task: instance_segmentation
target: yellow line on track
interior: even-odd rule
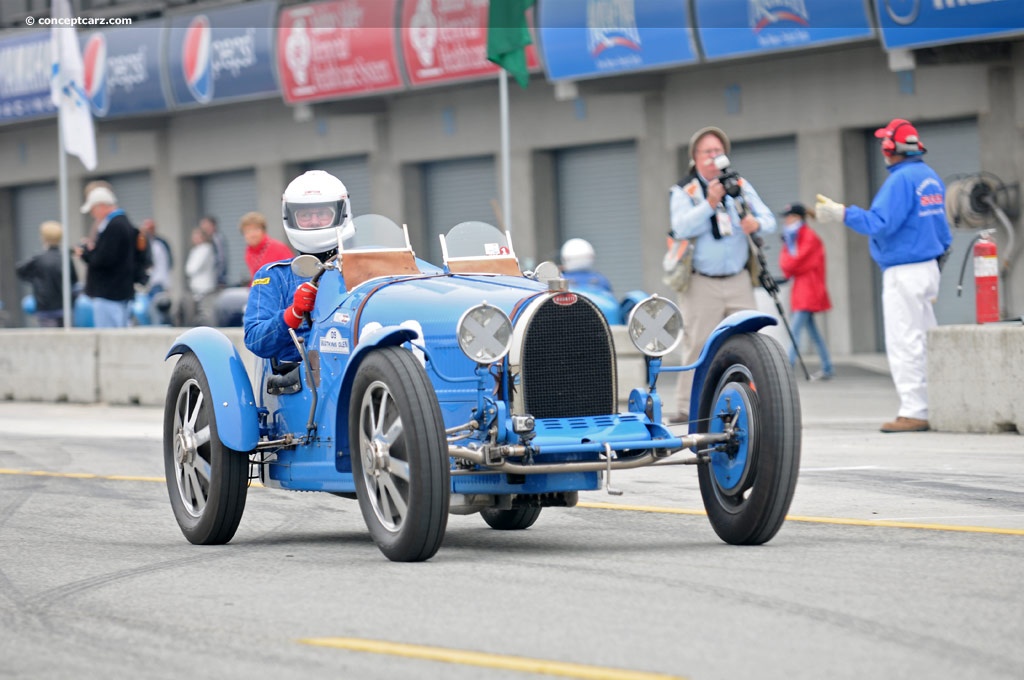
[[[419,645],[348,637],[329,637],[297,640],[302,644],[449,663],[589,680],[684,680],[679,676],[602,667],[555,661]]]
[[[889,528],[903,528],[941,531],[996,534],[1024,536],[1024,529],[1019,529],[907,522],[880,520],[865,520],[845,518],[813,517],[788,515],[785,521],[824,524]],[[579,502],[578,507],[595,509],[618,510],[653,513],[702,516],[706,515],[705,510],[685,509],[651,506],[641,506],[594,502]]]
[[[0,475],[13,475],[43,477],[70,478],[75,479],[97,479],[102,480],[156,482],[163,483],[166,479],[163,477],[136,476],[118,475],[100,475],[89,473],[62,473],[43,471],[28,471],[8,469],[0,469]]]
[[[788,515],[785,521],[837,525],[888,528],[900,528],[939,531],[1024,536],[1024,529],[908,522],[881,520],[864,520],[848,518],[813,517]],[[163,483],[165,479],[161,477],[114,475],[99,475],[88,473],[63,473],[44,471],[29,471],[0,468],[0,475],[6,475],[123,481],[134,481]],[[594,502],[579,502],[577,506],[582,508],[695,516],[706,516],[705,510],[655,506],[635,505]],[[253,487],[263,487],[258,481],[253,480],[249,485]]]

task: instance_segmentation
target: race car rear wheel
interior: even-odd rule
[[[237,529],[245,506],[247,487],[248,455],[224,447],[218,436],[209,386],[204,370],[195,354],[187,351],[179,360],[173,371],[165,401],[164,424],[164,447],[165,479],[174,515],[183,534],[192,544],[223,544],[231,540]]]
[[[440,546],[446,529],[450,496],[449,458],[442,415],[432,386],[422,366],[410,351],[397,347],[385,347],[372,352],[360,365],[354,381],[349,418],[350,445],[353,472],[360,508],[372,536],[382,553],[392,561],[423,561],[433,556]]]
[[[729,337],[717,351],[710,365],[701,393],[698,426],[700,432],[723,432],[727,422],[735,420],[736,436],[726,445],[712,452],[708,463],[699,466],[698,475],[703,502],[713,529],[727,544],[752,545],[765,543],[775,535],[783,523],[794,493],[798,475],[801,444],[801,419],[799,397],[794,377],[780,345],[767,335],[746,333]]]
[[[481,516],[490,527],[497,530],[521,530],[529,528],[536,522],[541,512],[542,507],[524,507],[520,508],[506,509],[486,508],[481,511]]]

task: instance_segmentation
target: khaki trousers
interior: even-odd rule
[[[699,357],[705,342],[717,325],[729,315],[738,311],[757,310],[750,273],[745,269],[735,275],[725,278],[713,278],[694,273],[688,290],[678,297],[684,324],[682,344],[682,360],[684,365],[692,364]],[[693,380],[693,370],[679,373],[677,385],[677,411],[690,413],[692,419],[698,415],[690,410],[690,396]]]

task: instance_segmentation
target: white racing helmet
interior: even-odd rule
[[[318,254],[330,251],[337,247],[336,228],[350,218],[350,202],[347,187],[337,178],[323,170],[310,170],[294,179],[285,189],[282,199],[282,216],[285,233],[292,246],[301,253]]]
[[[589,269],[593,267],[595,262],[595,251],[593,247],[587,240],[580,238],[572,238],[565,242],[561,248],[560,255],[564,271],[575,271]]]

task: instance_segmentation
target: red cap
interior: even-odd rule
[[[892,120],[886,127],[877,129],[873,135],[877,138],[892,138],[894,142],[907,143],[907,137],[912,136],[917,137],[918,133],[915,127],[907,120],[898,118]]]
[[[891,120],[886,127],[877,129],[874,134],[875,138],[890,139],[897,145],[896,149],[897,153],[905,153],[915,151],[925,151],[917,130],[908,120],[899,118]]]

